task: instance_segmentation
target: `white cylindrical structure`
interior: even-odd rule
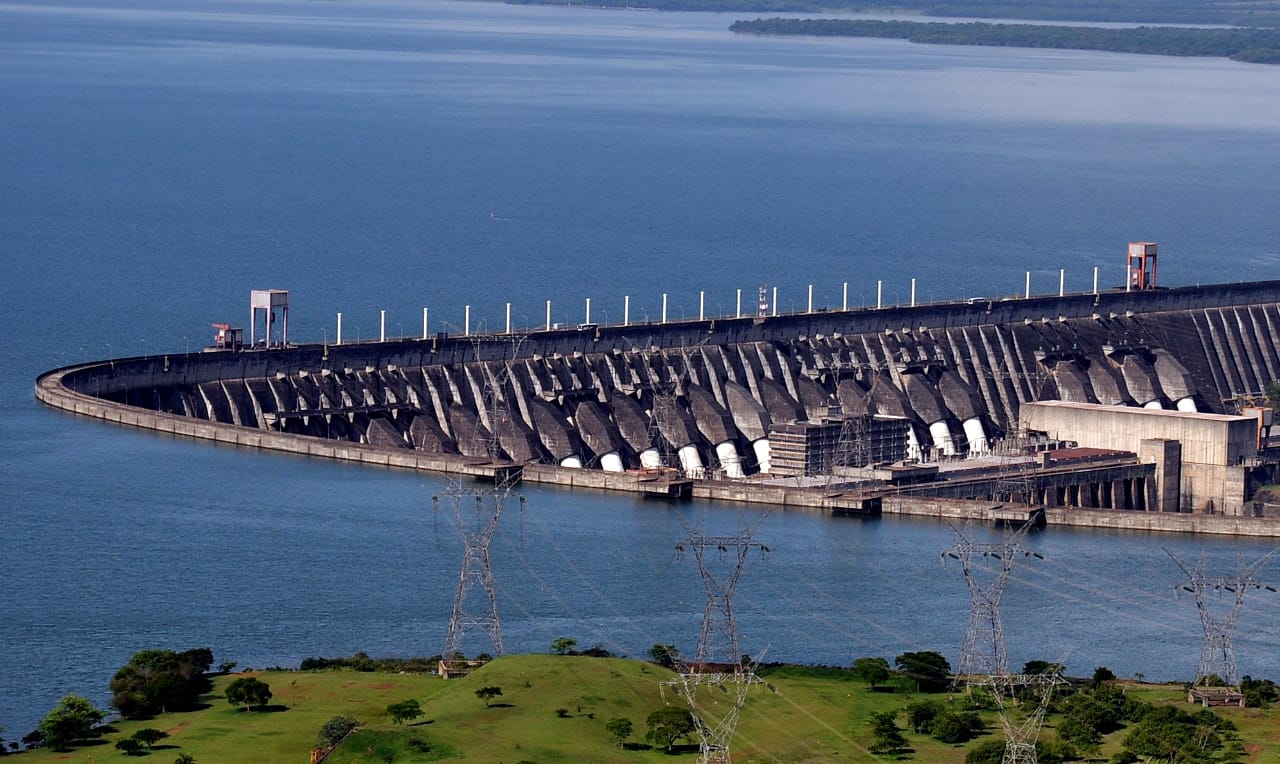
[[[464,336],[470,336],[470,320],[471,306],[466,304],[464,312]]]
[[[1176,403],[1177,410],[1183,412],[1194,413],[1198,411],[1194,399],[1190,397],[1186,397],[1178,400]]]
[[[585,323],[590,325],[591,321],[591,298],[587,297],[585,301]]]
[[[678,454],[681,470],[688,475],[695,475],[700,473],[704,468],[700,455],[695,446],[690,444],[684,446],[679,449]]]
[[[736,309],[735,318],[741,318],[742,290],[738,287],[736,295]]]
[[[629,323],[629,314],[630,298],[627,294],[624,298],[624,304],[623,325],[628,327]]]
[[[511,303],[507,302],[505,306],[505,325],[506,329],[505,330],[507,334],[511,334]]]
[[[336,342],[337,346],[342,344],[342,312],[337,312],[337,321]],[[425,329],[424,331],[424,339],[425,337]]]
[[[665,324],[667,321],[667,314],[668,296],[665,292],[662,295],[661,319],[661,323]]]
[[[1025,291],[1024,298],[1029,300],[1030,294],[1030,286],[1031,276],[1030,271],[1027,270],[1025,280]]]
[[[572,455],[560,461],[559,466],[566,468],[581,469],[582,467],[581,459],[576,455]]]
[[[704,320],[705,316],[705,291],[700,291],[699,306],[699,321]]]
[[[642,468],[651,469],[662,467],[661,457],[657,449],[652,447],[640,452],[639,457]]]
[[[842,310],[847,312],[848,308],[848,282],[844,282],[842,286]]]
[[[913,460],[920,461],[922,458],[922,451],[919,440],[915,432],[914,425],[908,424],[908,439],[907,458]]]
[[[778,309],[777,288],[775,285],[772,289],[772,314],[775,318],[778,314]]]
[[[385,342],[385,310],[380,310],[380,341]]]
[[[724,470],[726,476],[730,478],[741,478],[745,476],[742,467],[741,458],[734,445],[731,441],[726,441],[716,445],[716,453],[719,461]]]
[[[1093,294],[1096,296],[1098,293],[1098,279],[1099,269],[1095,266],[1093,270]]]
[[[929,426],[930,433],[937,450],[944,455],[949,456],[955,456],[956,450],[952,435],[945,421],[940,420],[933,423]]]
[[[883,281],[878,279],[877,284],[877,302],[876,306],[878,310],[882,308],[882,293]]]
[[[1061,297],[1065,296],[1065,269],[1060,269],[1060,285],[1059,296]]]
[[[602,471],[617,473],[625,472],[625,468],[621,457],[618,452],[614,451],[605,454],[600,457],[600,463]]]
[[[768,474],[771,468],[770,455],[770,440],[766,437],[753,442],[752,445],[761,474]]]
[[[808,285],[807,300],[807,313],[813,313],[813,284]]]
[[[969,445],[969,451],[970,455],[975,455],[985,453],[989,450],[988,440],[981,422],[979,418],[972,417],[963,421],[962,426]]]
[[[428,335],[428,308],[424,306],[423,311],[423,322],[422,339],[427,339]]]
[[[912,277],[911,281],[910,296],[910,306],[915,308],[916,302],[916,279]]]
[[[548,331],[552,328],[551,315],[552,308],[552,304],[551,300],[546,300],[546,328]]]

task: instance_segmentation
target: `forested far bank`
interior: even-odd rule
[[[1025,24],[955,23],[837,19],[807,19],[774,17],[769,19],[741,20],[730,25],[730,31],[743,34],[772,35],[801,35],[831,37],[864,37],[908,40],[913,43],[1061,49],[1192,57],[1221,57],[1253,63],[1280,63],[1280,30],[1266,28],[1228,29],[1145,27],[1123,29]]]
[[[1280,0],[1259,0],[1236,2],[1221,0],[1037,0],[1026,2],[1019,0],[586,0],[506,0],[512,4],[582,5],[604,8],[682,11],[801,13],[837,12],[854,13],[901,13],[944,18],[971,18],[1112,23],[1209,25],[1252,27],[1280,26]]]

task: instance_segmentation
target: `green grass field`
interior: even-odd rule
[[[307,762],[319,728],[334,715],[349,714],[364,723],[329,759],[332,763],[466,761],[489,763],[622,762],[630,763],[696,761],[696,748],[684,745],[676,756],[644,746],[645,718],[668,701],[678,705],[683,699],[661,684],[674,675],[661,667],[635,660],[542,655],[505,656],[462,679],[447,681],[424,675],[345,671],[253,673],[270,685],[274,694],[268,711],[247,713],[228,705],[220,693],[234,677],[218,677],[207,709],[138,722],[117,722],[104,742],[60,752],[42,750],[22,755],[22,762],[171,762],[183,752],[200,764],[244,762]],[[873,692],[846,672],[797,667],[772,670],[751,692],[732,743],[734,763],[876,762],[889,758],[935,764],[962,762],[969,747],[999,735],[995,714],[984,713],[988,733],[967,745],[953,746],[907,732],[911,752],[880,758],[867,752],[873,736],[867,722],[874,711],[900,711],[912,697],[886,692]],[[1252,764],[1280,764],[1280,711],[1234,708],[1225,713],[1238,725]],[[114,749],[114,742],[146,726],[165,730],[170,736],[145,757],[129,757]],[[416,699],[426,714],[414,724],[392,725],[385,707],[407,699]],[[1181,703],[1182,693],[1177,687],[1133,686],[1128,689],[1147,701]],[[628,717],[635,727],[627,750],[617,748],[605,726],[614,717]],[[503,693],[487,707],[474,691],[485,686],[499,686]],[[1119,732],[1104,744],[1101,761],[1119,749]],[[1045,735],[1053,736],[1051,716]]]

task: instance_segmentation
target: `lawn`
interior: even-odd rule
[[[465,761],[552,764],[559,762],[695,762],[696,747],[682,743],[673,757],[645,743],[646,717],[666,703],[682,704],[681,695],[663,683],[674,676],[664,668],[636,660],[574,656],[527,655],[504,657],[463,678],[447,681],[429,675],[350,671],[264,671],[251,674],[269,684],[274,695],[266,711],[246,712],[229,705],[221,694],[229,682],[243,674],[217,678],[206,709],[166,715],[145,722],[117,722],[105,741],[64,752],[38,751],[23,755],[20,762],[170,762],[184,752],[201,764],[232,762],[307,762],[320,726],[338,714],[352,715],[364,724],[328,759],[332,763]],[[907,760],[931,764],[962,762],[969,747],[999,735],[996,714],[984,711],[988,733],[965,745],[948,745],[907,731],[909,750],[888,758],[870,755],[872,712],[898,712],[909,702],[923,697],[872,690],[843,670],[786,667],[772,669],[751,689],[732,744],[735,763],[805,764]],[[1238,725],[1253,764],[1280,764],[1280,712],[1230,708],[1222,713]],[[148,726],[166,731],[170,736],[144,757],[128,757],[114,748],[114,742]],[[1151,702],[1186,704],[1179,687],[1131,684],[1125,690]],[[425,715],[412,723],[392,725],[386,706],[408,699],[418,700]],[[619,748],[605,725],[616,716],[631,719],[634,729],[626,748]],[[1123,730],[1105,742],[1100,761],[1118,749]],[[475,690],[498,686],[502,693],[485,702]],[[722,709],[729,695],[713,688],[710,693]],[[905,715],[898,715],[898,726],[906,727]],[[1053,735],[1051,716],[1045,734]]]

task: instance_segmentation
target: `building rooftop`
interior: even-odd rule
[[[1150,409],[1134,406],[1081,403],[1051,400],[1022,403],[1023,408],[1034,407],[1056,408],[1078,410],[1113,412],[1119,414],[1154,417],[1179,418],[1193,420],[1226,422],[1227,421],[1254,420],[1254,417],[1210,413],[1206,412],[1188,412],[1172,409]]]

